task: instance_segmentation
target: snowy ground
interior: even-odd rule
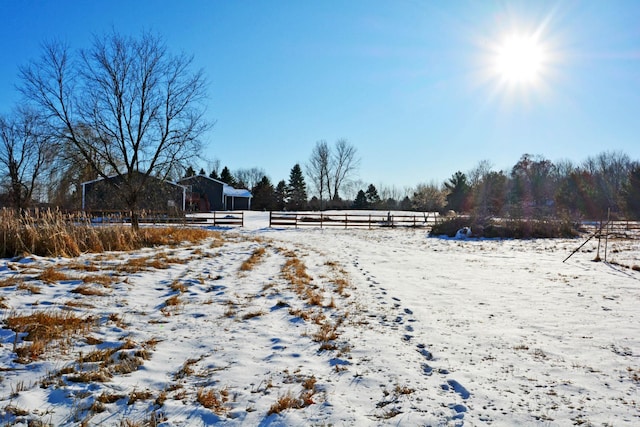
[[[221,230],[221,237],[198,245],[84,256],[79,259],[26,258],[0,261],[0,293],[4,324],[0,332],[0,424],[35,425],[34,419],[53,425],[141,425],[192,426],[211,425],[549,425],[640,425],[640,272],[627,267],[640,265],[640,241],[609,241],[608,258],[615,263],[593,263],[597,242],[590,242],[564,264],[563,260],[582,240],[477,241],[430,238],[421,229],[269,229],[264,214],[249,213],[243,229]],[[16,352],[32,343],[6,326],[10,318],[35,312],[70,313],[85,320],[87,328],[50,343],[35,360],[17,363]],[[48,283],[37,277],[50,266],[68,277]],[[261,248],[251,269],[240,269]],[[78,293],[81,286],[97,291]],[[97,279],[111,276],[110,284]],[[302,265],[292,277],[286,274]]]

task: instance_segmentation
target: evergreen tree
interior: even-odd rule
[[[307,206],[307,199],[306,186],[301,168],[299,164],[297,164],[291,169],[288,188],[288,199],[287,208],[290,210],[304,210]]]
[[[279,210],[283,210],[285,209],[288,197],[288,189],[285,180],[281,180],[277,185],[275,189],[274,200],[274,209]]]
[[[233,187],[237,184],[235,179],[231,173],[228,167],[225,166],[221,172],[219,180]]]
[[[199,172],[199,175],[206,175],[206,173],[204,169],[202,167]]]
[[[468,210],[469,204],[470,187],[468,183],[466,175],[462,172],[458,171],[444,184],[449,193],[446,197],[447,203],[446,208],[459,212],[464,212]]]
[[[216,170],[212,170],[212,171],[209,175],[210,178],[214,179],[219,180],[220,178]]]
[[[378,192],[376,188],[373,184],[370,184],[367,189],[365,193],[368,208],[374,208],[372,209],[378,208],[381,202]]]
[[[185,178],[191,177],[196,175],[194,168],[192,166],[188,166],[187,170],[185,172]]]
[[[252,192],[253,197],[252,200],[252,210],[272,210],[275,204],[274,191],[273,186],[267,176],[263,176],[263,178],[253,187]]]
[[[368,206],[367,198],[364,191],[363,190],[359,190],[356,197],[354,201],[353,208],[356,209],[366,209]]]
[[[410,200],[409,196],[405,196],[405,197],[400,203],[400,209],[405,211],[412,210],[413,206],[412,205],[411,198]]]

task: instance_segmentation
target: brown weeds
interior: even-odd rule
[[[43,281],[43,282],[50,283],[67,280],[72,280],[73,278],[64,273],[58,271],[53,267],[48,267],[40,273],[36,278]]]
[[[227,389],[223,389],[218,391],[211,389],[206,390],[201,388],[197,390],[196,401],[206,408],[210,409],[217,415],[221,416],[226,414],[229,409],[226,404],[229,400],[229,394]]]
[[[122,225],[96,227],[91,224],[90,219],[82,214],[68,215],[60,212],[47,210],[43,211],[38,210],[30,214],[19,215],[14,211],[7,209],[0,209],[0,258],[9,258],[27,253],[45,256],[53,256],[74,257],[86,252],[95,253],[107,251],[127,251],[161,245],[175,245],[185,242],[196,243],[210,237],[222,241],[220,234],[199,228],[179,227],[154,227],[142,228],[136,232],[130,226]]]
[[[242,271],[251,271],[260,261],[266,252],[265,247],[259,247],[254,250],[250,257],[241,264],[240,269]]]

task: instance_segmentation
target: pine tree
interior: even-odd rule
[[[458,171],[444,184],[449,193],[446,197],[447,203],[446,208],[459,212],[467,211],[469,206],[468,205],[471,188],[468,183],[466,175],[462,172]]]
[[[287,206],[288,210],[304,210],[307,206],[307,199],[306,186],[301,168],[299,164],[297,164],[291,169],[288,188],[289,196]]]
[[[253,197],[252,202],[252,210],[272,210],[275,204],[274,189],[272,184],[267,176],[263,176],[263,178],[253,187],[252,192]]]
[[[277,185],[275,189],[274,199],[274,205],[275,203],[274,209],[279,210],[285,210],[286,204],[288,197],[288,189],[285,180],[281,180]]]
[[[206,175],[206,173],[204,169],[202,167],[199,172],[199,175]]]
[[[219,180],[231,186],[235,186],[237,184],[235,179],[228,168],[228,167],[225,166],[221,172]]]
[[[374,208],[372,209],[378,208],[381,202],[378,192],[376,188],[373,184],[370,184],[367,189],[365,193],[367,204],[369,208]]]
[[[218,174],[216,170],[212,170],[212,171],[209,175],[210,178],[218,180],[220,179]]]
[[[353,208],[356,209],[366,209],[368,206],[367,198],[364,191],[363,190],[359,190],[356,197],[354,201]]]
[[[188,166],[187,170],[185,172],[185,178],[191,177],[196,175],[194,168],[192,166]]]

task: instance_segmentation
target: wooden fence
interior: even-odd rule
[[[195,214],[188,214],[176,215],[175,213],[142,211],[138,223],[155,224],[198,224],[225,227],[237,226],[244,227],[244,211],[217,211]],[[86,213],[94,223],[130,223],[130,217],[128,213],[117,211],[93,211],[91,212],[87,211]]]
[[[326,227],[355,228],[402,227],[432,227],[440,218],[437,213],[421,213],[409,214],[405,213],[399,214],[381,212],[377,213],[362,214],[349,212],[341,213],[304,212],[300,213],[279,212],[270,212],[269,219],[269,227],[318,227],[322,228]]]
[[[582,223],[583,228],[588,232],[597,234],[603,237],[640,239],[640,222],[627,220],[613,220],[609,221],[586,221]]]

